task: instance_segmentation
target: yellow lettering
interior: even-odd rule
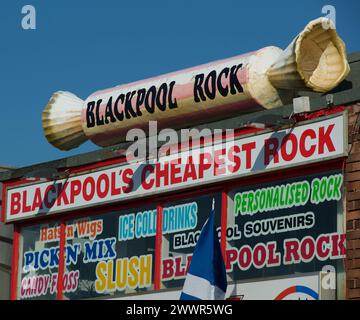
[[[108,276],[108,282],[107,287],[109,291],[115,291],[116,285],[116,284],[113,280],[113,260],[109,260],[108,262],[107,260],[107,266],[108,272],[107,270]]]
[[[126,286],[127,282],[127,278],[128,262],[128,258],[125,258],[121,259],[117,259],[116,262],[116,281],[117,289],[120,290],[124,290]]]
[[[97,293],[103,293],[106,291],[120,291],[125,290],[126,287],[133,289],[138,288],[150,287],[152,279],[151,277],[152,267],[152,255],[144,255],[139,257],[135,256],[128,258],[120,258],[115,260],[101,261],[97,263],[96,270],[96,274],[95,289]],[[114,269],[114,261],[115,263],[115,272]]]
[[[102,293],[105,291],[106,287],[106,262],[102,261],[98,263],[96,267],[96,275],[95,288],[96,292],[101,293]]]
[[[152,261],[152,255],[147,255],[145,256],[141,256],[140,259],[140,266],[139,270],[140,274],[140,286],[141,288],[150,286],[151,285],[151,281]]]
[[[134,256],[135,257],[131,257],[129,261],[128,282],[128,286],[131,288],[136,288],[138,285],[138,271],[139,261],[138,257]]]

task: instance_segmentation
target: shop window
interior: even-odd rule
[[[145,292],[154,289],[155,246],[156,224],[156,207],[152,204],[145,207],[116,211],[68,221],[66,225],[65,267],[64,276],[64,299],[83,299],[101,297],[115,297],[129,294]]]
[[[43,299],[56,299],[59,259],[59,250],[60,228],[59,224],[42,224],[38,225],[24,227],[20,230],[19,253],[18,278],[17,295],[18,299],[32,299],[36,300]]]
[[[338,272],[342,272],[342,260],[345,255],[345,235],[342,229],[343,193],[343,174],[337,171],[308,175],[304,177],[278,179],[266,183],[245,185],[231,190],[228,194],[228,201],[226,266],[230,280],[238,281],[268,277],[291,275],[302,273],[320,272],[325,265],[332,265]]]
[[[196,197],[165,203],[163,209],[163,230],[162,253],[161,273],[162,289],[169,288],[182,288],[195,246],[201,230],[209,215],[212,209],[212,204],[214,199],[215,217],[215,222],[220,236],[221,216],[221,193],[214,193]]]

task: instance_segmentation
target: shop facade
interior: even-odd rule
[[[13,260],[12,299],[64,299],[110,298],[175,289],[181,289],[197,238],[215,200],[216,223],[230,281],[236,296],[247,296],[238,284],[249,281],[286,278],[301,283],[310,274],[319,279],[325,265],[333,267],[339,296],[344,287],[345,232],[344,201],[344,161],[347,155],[347,110],[341,106],[313,119],[299,122],[296,126],[276,131],[254,129],[243,135],[240,129],[233,143],[205,145],[194,153],[198,161],[190,162],[188,152],[178,154],[185,164],[176,165],[172,156],[163,156],[157,164],[123,163],[122,157],[69,170],[66,178],[58,180],[31,179],[5,183],[3,213],[6,222],[15,225]],[[310,289],[312,297],[319,298],[319,290]]]
[[[352,87],[339,87],[333,94],[333,104],[327,106],[325,96],[311,96],[311,111],[292,116],[292,105],[214,122],[203,127],[234,128],[234,135],[195,141],[191,148],[182,145],[178,154],[159,154],[159,161],[150,159],[146,162],[126,162],[123,152],[124,144],[87,154],[15,170],[2,176],[2,218],[4,223],[14,226],[11,280],[11,299],[178,299],[197,239],[214,203],[217,229],[228,276],[227,299],[351,299],[360,297],[359,256],[360,204],[359,200],[360,170],[359,128],[360,96],[356,89],[358,84],[359,54],[349,57],[352,72],[349,77]],[[267,126],[258,126],[259,119],[267,119]]]

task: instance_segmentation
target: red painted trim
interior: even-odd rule
[[[71,174],[78,173],[80,173],[84,171],[92,170],[109,166],[109,167],[113,165],[118,164],[125,162],[126,162],[126,157],[124,156],[120,156],[119,158],[115,158],[98,162],[80,166],[74,167],[68,169]]]
[[[161,271],[162,249],[162,224],[163,208],[162,204],[159,203],[156,208],[157,212],[156,221],[156,228],[155,249],[155,262],[154,283],[154,289],[156,290],[160,290],[161,288]]]
[[[64,221],[62,221],[60,227],[60,233],[59,254],[59,261],[58,272],[57,293],[57,300],[62,300],[63,298],[63,277],[64,269],[65,251],[64,246],[65,248],[65,230],[66,226]]]
[[[220,244],[223,256],[224,262],[226,265],[226,235],[227,223],[227,219],[228,211],[227,213],[228,203],[227,190],[223,190],[221,194],[221,237]]]
[[[323,107],[325,108],[314,112],[307,112],[303,114],[296,114],[294,117],[297,123],[298,122],[305,121],[315,119],[324,116],[326,116],[342,112],[346,109],[346,107],[342,105],[338,106],[336,106],[331,108]]]
[[[42,179],[38,178],[35,178],[33,179],[27,179],[19,180],[21,179],[10,180],[6,181],[7,186],[11,188],[12,187],[21,185],[29,183],[33,183],[38,181]]]
[[[10,299],[12,300],[16,300],[17,298],[17,290],[18,276],[19,256],[19,250],[20,232],[19,227],[18,225],[14,225],[13,239],[12,256],[12,268],[11,273],[10,294]]]

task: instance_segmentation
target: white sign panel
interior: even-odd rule
[[[347,136],[344,113],[338,115],[299,126],[278,131],[267,132],[221,143],[217,143],[203,147],[166,156],[160,157],[159,161],[137,162],[124,164],[90,173],[72,176],[67,179],[48,182],[41,182],[29,185],[11,188],[7,189],[5,212],[6,222],[22,219],[26,219],[40,215],[57,213],[91,206],[149,196],[155,194],[183,189],[242,177],[268,171],[341,157],[346,155]]]
[[[304,276],[262,281],[233,284],[229,284],[227,290],[226,299],[233,300],[319,300],[319,275],[310,275],[308,276]],[[140,295],[136,295],[118,298],[114,299],[125,300],[179,300],[181,294],[181,290],[175,290],[173,291],[169,291],[157,292]]]
[[[312,275],[314,276],[297,277],[263,281],[237,284],[228,286],[227,297],[233,300],[319,300],[319,275]]]

